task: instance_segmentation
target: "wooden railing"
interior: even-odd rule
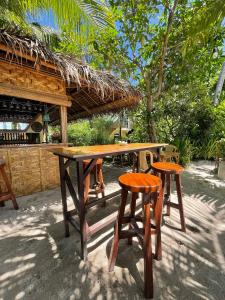
[[[2,131],[1,129],[0,134],[0,145],[18,144],[28,144],[28,138],[25,132],[17,131]]]

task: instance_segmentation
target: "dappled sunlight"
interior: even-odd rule
[[[135,238],[132,246],[127,246],[126,240],[121,240],[114,272],[108,273],[108,261],[113,235],[113,223],[93,236],[88,243],[89,256],[87,262],[80,260],[80,244],[79,235],[72,227],[70,238],[64,238],[64,231],[61,210],[61,201],[59,188],[51,191],[38,193],[34,196],[20,198],[21,208],[17,213],[7,206],[0,210],[0,223],[2,229],[0,233],[0,259],[1,263],[0,274],[0,298],[5,299],[113,299],[143,299],[143,254],[139,244]],[[224,187],[211,187],[199,174],[188,169],[181,180],[184,188],[184,206],[187,225],[187,234],[180,231],[180,223],[178,211],[171,208],[171,217],[163,216],[162,238],[163,256],[161,261],[154,260],[153,264],[154,280],[154,299],[206,299],[212,300],[223,299],[225,292],[224,288],[225,244],[225,218]],[[91,208],[87,219],[92,223],[111,212],[118,209],[119,196],[107,202],[106,208]],[[111,172],[112,182],[116,185],[118,173],[123,170],[115,168],[117,172]],[[209,172],[204,163],[201,171]],[[174,190],[171,198],[176,201],[176,194]],[[73,201],[68,201],[71,209]],[[153,251],[155,241],[153,236]],[[193,170],[195,164],[191,164]],[[113,190],[112,186],[107,188]]]

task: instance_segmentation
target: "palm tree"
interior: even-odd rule
[[[190,19],[188,24],[189,26],[188,35],[186,45],[192,45],[199,42],[206,41],[212,32],[218,26],[224,21],[225,15],[225,0],[205,0],[203,1],[196,2],[196,5],[193,6],[193,15]]]
[[[3,25],[13,23],[17,25],[21,28],[33,32],[28,21],[28,15],[32,16],[34,19],[40,17],[42,13],[52,14],[59,31],[62,31],[72,37],[84,42],[87,41],[90,36],[92,36],[95,31],[110,25],[112,26],[112,18],[109,9],[103,3],[98,0],[26,0],[0,0],[0,25],[3,26]]]

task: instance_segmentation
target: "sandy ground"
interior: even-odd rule
[[[136,241],[129,248],[125,241],[121,241],[115,269],[113,273],[108,273],[108,259],[112,238],[112,225],[93,237],[88,244],[89,252],[88,262],[81,261],[79,255],[80,247],[79,236],[72,227],[70,238],[64,238],[61,208],[61,199],[59,189],[38,193],[17,199],[20,206],[19,211],[14,211],[9,201],[0,211],[0,299],[111,299],[143,299],[143,263],[142,252]],[[184,191],[184,200],[187,229],[187,234],[180,232],[178,213],[173,208],[170,218],[164,217],[164,226],[162,227],[163,257],[161,261],[154,261],[154,299],[216,299],[220,300],[225,299],[225,182],[219,180],[211,173],[214,163],[201,161],[192,163],[183,175],[182,180]],[[117,178],[125,169],[104,167],[104,174],[107,187],[107,191],[117,189]],[[104,209],[99,207],[90,211],[89,216],[91,221],[97,220],[118,207],[118,199],[113,199]],[[174,192],[172,197],[176,198]]]

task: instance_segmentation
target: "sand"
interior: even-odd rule
[[[132,246],[127,246],[126,241],[121,241],[117,260],[114,272],[108,273],[108,258],[112,239],[113,225],[108,226],[105,230],[94,236],[88,244],[89,253],[88,261],[84,263],[80,258],[80,247],[79,236],[71,226],[71,237],[65,239],[62,218],[60,189],[56,189],[18,198],[19,210],[14,211],[9,200],[0,212],[0,299],[100,299],[143,299],[143,263],[142,252],[136,240]],[[162,227],[163,257],[161,261],[154,260],[154,299],[216,299],[220,300],[225,299],[225,182],[218,179],[212,173],[214,162],[199,161],[190,164],[183,175],[182,180],[184,195],[184,204],[187,227],[187,234],[180,231],[179,216],[175,209],[171,209],[171,217],[164,217],[164,226]],[[118,175],[124,172],[124,169],[106,166],[104,170],[107,192],[112,191],[118,188],[117,179]],[[111,210],[117,210],[119,199],[107,203],[106,208],[92,209],[89,214],[89,219],[93,221],[105,216]],[[70,199],[70,208],[74,207]],[[171,196],[176,200],[176,193]]]

